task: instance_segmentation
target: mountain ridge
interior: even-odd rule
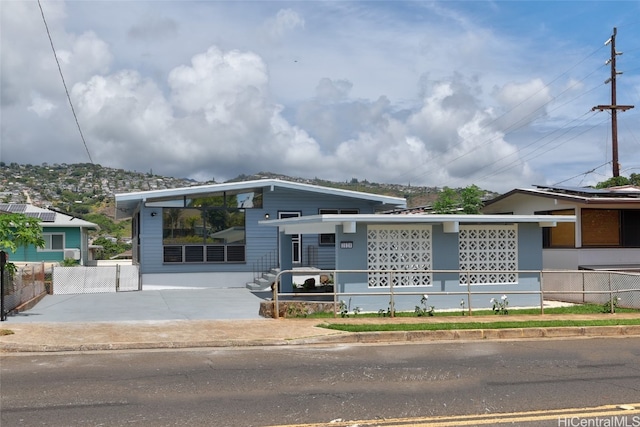
[[[151,170],[147,173],[107,167],[88,163],[24,165],[0,162],[0,201],[7,203],[29,203],[42,207],[52,206],[70,213],[83,214],[99,212],[113,218],[113,212],[108,211],[114,203],[115,194],[132,192],[185,187],[200,185],[215,184],[215,180],[207,181],[197,181],[187,178],[179,178],[157,175]],[[428,205],[436,200],[441,189],[437,187],[418,186],[369,182],[355,178],[344,182],[331,181],[319,178],[310,178],[293,177],[278,173],[261,171],[250,175],[242,174],[224,182],[236,182],[261,179],[276,179],[375,194],[406,198],[408,208]],[[498,193],[482,190],[486,198],[494,197]]]

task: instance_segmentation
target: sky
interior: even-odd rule
[[[620,174],[640,173],[640,1],[341,1],[62,1],[0,0],[0,162],[27,164],[93,163],[108,167],[202,181],[224,182],[239,175],[272,172],[295,177],[459,188],[473,184],[497,192],[535,185],[589,186],[612,176],[611,113],[591,110],[593,106],[611,104],[610,64],[611,45],[605,45],[616,27],[616,68],[617,104],[637,107],[617,114]]]

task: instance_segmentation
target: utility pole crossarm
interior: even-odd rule
[[[597,110],[601,111],[610,110],[616,110],[625,111],[634,108],[634,106],[632,105],[597,105],[592,108],[592,112]]]

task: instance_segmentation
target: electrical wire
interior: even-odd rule
[[[505,133],[502,136],[506,135],[525,126],[528,122],[526,120],[551,103],[555,101],[572,88],[592,75],[602,67],[601,65],[585,76],[568,87],[557,96],[546,102],[536,109],[504,129]],[[545,85],[543,89],[549,88],[551,84],[555,82],[592,56],[601,50],[605,46],[601,46],[579,61]],[[484,129],[489,127],[494,123],[500,120],[536,96],[538,93],[533,93],[509,110],[489,122],[482,127]],[[499,138],[495,137],[487,140],[444,164],[444,166],[451,164],[457,160],[470,154],[482,147],[493,142]],[[416,175],[412,171],[396,176],[396,180],[408,175],[412,174],[411,177],[415,179],[427,175],[431,171],[427,171],[422,174]],[[423,167],[441,158],[445,153],[441,153],[430,158],[418,167]],[[557,107],[558,108],[594,90],[603,85],[599,85]],[[461,141],[448,149],[452,150],[466,141]],[[521,121],[522,125],[516,127]],[[507,157],[514,153],[510,153]],[[534,141],[532,144],[538,142]]]
[[[38,5],[40,9],[42,17],[45,27],[53,52],[56,63],[60,74],[67,98],[71,108],[72,113],[74,117],[81,139],[83,143],[89,159],[90,163],[95,166],[91,156],[79,122],[66,84],[59,60],[58,59],[56,52],[49,29],[46,20],[45,16],[40,0],[38,0]]]
[[[527,119],[532,116],[552,102],[557,101],[561,96],[579,83],[583,81],[599,70],[603,66],[600,66],[585,76],[579,81],[574,83],[552,99],[504,129],[503,137],[516,130],[520,129],[528,123]],[[552,142],[557,138],[540,146],[515,162],[511,162],[516,164],[539,157],[557,148],[576,137],[576,135],[568,140],[535,156],[531,157],[531,155]],[[486,168],[516,154],[546,138],[555,132],[562,131],[563,127],[530,143],[514,152],[502,157],[483,167]],[[497,140],[498,136],[487,140],[444,164],[446,166]],[[583,62],[605,47],[601,46],[555,78],[544,86],[545,89]],[[487,128],[497,121],[510,114],[526,102],[533,98],[537,94],[533,94],[521,102],[495,119],[483,126],[483,128]],[[564,103],[554,108],[551,112],[573,101],[602,86],[603,85],[599,85],[580,95],[571,99]],[[441,153],[430,158],[418,167],[422,167],[442,157],[446,153]],[[483,179],[509,169],[504,167],[484,177]],[[422,177],[431,172],[428,171],[419,175],[410,175],[414,178]],[[452,149],[464,143],[463,140],[449,148]],[[414,173],[416,171],[412,171],[398,176],[398,178]],[[631,49],[626,52],[631,52],[638,49]],[[568,133],[571,129],[561,135]]]
[[[581,176],[585,176],[589,174],[593,173],[598,169],[605,166],[609,165],[612,161],[608,161],[588,171],[574,176],[566,179],[562,181],[557,182],[551,185],[555,186],[559,185],[563,183],[571,180]]]

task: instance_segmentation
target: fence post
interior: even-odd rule
[[[393,273],[391,270],[389,273],[390,299],[389,304],[390,316],[392,318],[396,317],[395,316],[395,304],[394,300],[393,283]]]
[[[539,272],[540,299],[540,303],[541,315],[544,314],[544,293],[543,288],[544,290],[543,281],[543,272],[541,269]]]
[[[335,271],[334,272],[334,278],[333,295],[334,305],[333,310],[334,318],[337,318],[337,304],[338,298],[337,287],[337,283],[335,283],[335,276],[336,278]]]
[[[279,316],[279,308],[278,295],[279,291],[282,272],[279,272],[276,276],[273,288],[273,295],[274,309],[273,318],[278,320]]]
[[[116,264],[116,273],[115,284],[116,292],[119,292],[120,284],[120,265],[118,264]]]
[[[470,278],[470,273],[468,269],[466,272],[467,291],[468,297],[468,308],[469,316],[472,316],[472,310],[471,297]]]
[[[611,274],[609,271],[608,276],[609,298],[610,308],[610,312],[611,314],[615,313],[615,309],[614,304],[612,293],[611,278]]]
[[[0,321],[6,321],[5,305],[4,301],[5,287],[5,266],[7,258],[6,252],[0,250]]]

